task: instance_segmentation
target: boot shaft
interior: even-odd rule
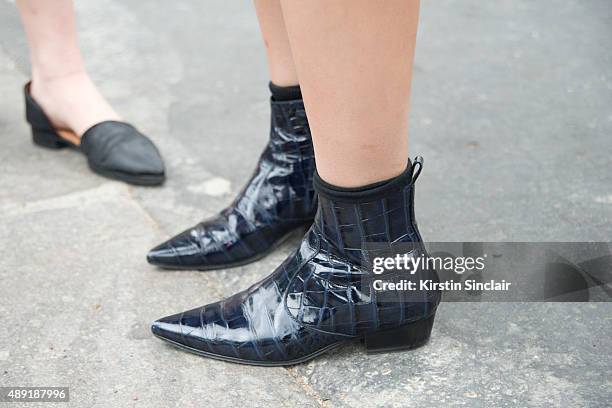
[[[313,218],[317,207],[317,202],[313,184],[313,177],[316,170],[311,134],[302,100],[286,101],[271,101],[271,125],[269,141],[261,155],[257,166],[250,180],[231,206],[237,209],[256,223],[264,225],[278,221],[293,223],[300,223]]]
[[[281,159],[279,164],[285,164],[290,161],[303,164],[312,164],[311,168],[304,168],[304,171],[310,170],[309,175],[311,181],[314,174],[314,153],[310,129],[303,102],[302,100],[284,101],[277,101],[271,100],[271,112],[270,137],[266,151],[270,153],[272,160],[279,158]]]
[[[315,179],[315,189],[318,194],[319,204],[315,224],[325,239],[323,245],[329,246],[326,250],[338,256],[347,257],[356,265],[371,261],[378,251],[385,251],[407,244],[417,244],[422,242],[414,214],[414,183],[416,179],[413,166],[410,162],[406,170],[399,176],[388,182],[379,183],[359,189],[339,189],[326,183],[316,174]]]

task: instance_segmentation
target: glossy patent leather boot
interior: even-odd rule
[[[290,101],[271,101],[271,128],[269,141],[250,180],[232,204],[215,217],[204,221],[163,243],[150,251],[147,256],[149,263],[171,269],[192,269],[205,270],[226,268],[246,264],[262,258],[296,230],[302,232],[312,224],[316,210],[316,200],[312,183],[315,165],[311,136],[302,99]]]
[[[26,119],[31,126],[33,141],[37,145],[52,149],[59,149],[67,147],[75,147],[87,157],[89,167],[96,173],[108,178],[114,179],[137,185],[159,185],[165,181],[165,167],[159,152],[154,144],[134,127],[128,123],[116,121],[106,121],[98,123],[87,130],[80,138],[68,129],[56,129],[42,109],[32,97],[30,93],[30,82],[24,88],[26,107]]]
[[[405,279],[416,281],[427,279],[438,282],[436,271],[420,269],[413,274],[395,271],[373,274],[372,260],[383,254],[403,253],[412,256],[424,255],[425,251],[414,219],[413,204],[414,184],[423,163],[418,159],[417,164],[409,166],[403,174],[385,183],[376,185],[366,190],[338,189],[328,185],[315,175],[315,184],[319,197],[318,211],[313,225],[303,239],[299,248],[269,276],[246,290],[219,302],[163,318],[153,323],[152,330],[154,335],[188,351],[208,357],[239,363],[268,366],[290,365],[306,361],[348,341],[362,338],[368,351],[379,352],[411,349],[425,344],[429,338],[440,297],[438,290],[384,291],[373,290],[376,279],[397,283]]]

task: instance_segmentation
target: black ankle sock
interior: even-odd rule
[[[284,87],[278,86],[270,82],[269,84],[269,88],[272,94],[272,98],[276,101],[288,101],[302,99],[301,89],[299,85],[291,86]]]
[[[318,194],[333,200],[344,201],[360,201],[366,199],[374,199],[384,197],[389,191],[408,184],[412,181],[413,169],[411,161],[409,160],[406,170],[399,175],[390,179],[358,187],[340,187],[332,185],[321,179],[317,172],[315,172],[314,179],[314,187]]]

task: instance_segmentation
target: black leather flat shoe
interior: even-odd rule
[[[413,274],[392,270],[380,275],[373,273],[372,260],[381,255],[395,252],[417,257],[426,255],[414,217],[414,184],[423,163],[418,159],[417,163],[396,178],[360,190],[335,188],[315,177],[315,184],[319,197],[318,211],[314,223],[302,241],[300,247],[269,276],[248,289],[219,302],[163,318],[152,324],[153,335],[188,351],[204,356],[237,363],[267,366],[290,365],[306,361],[346,342],[361,339],[370,353],[412,349],[425,344],[429,338],[441,293],[437,290],[419,289],[418,281],[426,279],[438,282],[437,273],[431,269],[420,269]],[[417,282],[416,291],[374,290],[375,279],[398,283],[405,279]]]
[[[209,270],[238,266],[260,259],[272,250],[294,231],[299,230],[303,233],[311,224],[316,210],[316,200],[312,184],[315,168],[314,155],[309,127],[302,100],[278,102],[271,100],[271,129],[269,141],[250,180],[232,204],[215,217],[204,221],[152,249],[147,256],[148,262],[165,268]]]
[[[24,88],[26,107],[26,118],[32,129],[33,142],[40,146],[55,149],[70,147],[76,148],[86,155],[90,168],[95,172],[106,177],[138,185],[160,185],[165,179],[165,173],[163,161],[156,147],[150,140],[131,125],[123,122],[113,121],[107,121],[96,124],[86,131],[80,138],[68,129],[55,129],[41,108],[31,96],[30,91],[30,82]]]

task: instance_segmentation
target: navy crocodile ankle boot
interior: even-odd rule
[[[253,286],[222,301],[163,318],[153,323],[152,330],[154,335],[188,351],[208,357],[239,363],[268,366],[290,365],[303,362],[349,341],[360,339],[364,341],[367,350],[377,352],[411,349],[425,344],[429,338],[440,297],[438,290],[416,286],[416,290],[377,290],[376,280],[397,284],[408,281],[438,281],[436,271],[424,269],[400,273],[397,269],[378,274],[373,267],[376,258],[384,254],[402,253],[407,256],[425,256],[425,250],[413,215],[414,183],[423,165],[420,157],[414,165],[410,164],[404,173],[393,179],[361,189],[340,189],[327,184],[315,175],[314,185],[319,197],[318,208],[314,223],[304,237],[298,249],[269,276]]]
[[[276,101],[271,99],[271,128],[269,141],[250,180],[232,204],[217,216],[200,223],[152,249],[147,256],[148,262],[165,268],[206,270],[227,268],[246,264],[262,258],[296,230],[302,233],[312,224],[316,210],[316,199],[312,183],[315,170],[314,154],[309,126],[302,100]]]

